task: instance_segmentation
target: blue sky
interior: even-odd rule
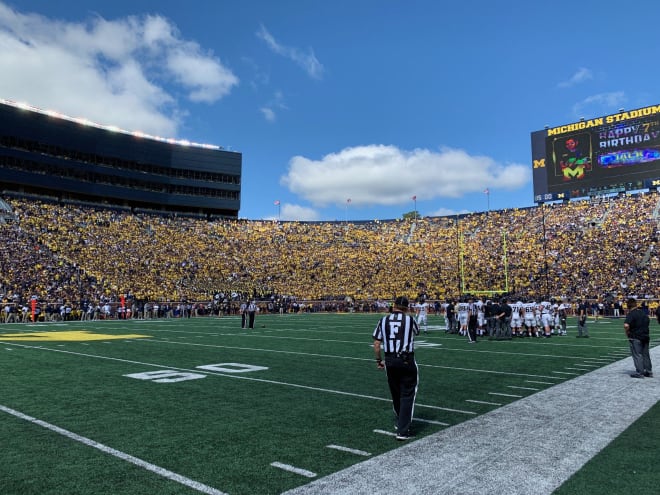
[[[554,2],[465,0],[460,2],[365,0],[306,1],[280,0],[131,0],[100,1],[0,0],[0,97],[130,130],[218,145],[244,154],[240,217],[252,219],[315,220],[365,220],[398,218],[415,208],[425,216],[533,205],[530,135],[532,131],[660,102],[657,80],[660,45],[648,19],[660,18],[660,1],[641,0],[625,6],[613,1]]]

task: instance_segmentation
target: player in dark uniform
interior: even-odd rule
[[[244,328],[243,329],[247,327],[247,317],[248,319],[247,312],[247,303],[242,301],[239,308],[239,312],[241,316],[241,328]]]
[[[488,337],[492,339],[494,337],[496,322],[496,317],[498,309],[499,309],[497,305],[492,302],[493,301],[487,299],[484,312],[486,320],[486,325],[487,333]]]
[[[577,300],[578,306],[578,326],[577,324],[578,335],[575,337],[589,337],[587,326],[587,306],[586,301],[582,301],[579,299]]]
[[[467,331],[468,343],[477,343],[477,330],[478,324],[477,311],[477,307],[472,297],[469,297],[467,304]]]
[[[387,378],[397,423],[397,430],[396,439],[403,441],[411,437],[410,427],[412,420],[415,400],[418,384],[418,370],[414,355],[414,337],[419,334],[419,328],[414,318],[406,313],[410,302],[406,297],[401,296],[396,299],[391,313],[381,318],[373,333],[374,349],[378,368],[386,370]],[[381,347],[384,352],[384,364],[381,355]]]
[[[452,333],[456,333],[456,317],[454,301],[448,298],[447,303],[446,310],[447,328],[446,332]]]

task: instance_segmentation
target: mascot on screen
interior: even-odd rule
[[[590,141],[588,134],[582,134],[554,140],[553,150],[556,175],[561,175],[564,182],[584,179],[586,173],[591,171],[591,164]]]

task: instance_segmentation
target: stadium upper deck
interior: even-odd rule
[[[38,194],[62,200],[79,200],[133,208],[193,214],[208,217],[237,218],[240,205],[242,155],[213,146],[159,138],[99,125],[0,99],[0,190]]]

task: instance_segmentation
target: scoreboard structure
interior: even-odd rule
[[[531,133],[534,199],[537,203],[624,192],[632,190],[660,188],[660,105],[653,105],[629,111],[625,111],[556,127],[549,127]]]

